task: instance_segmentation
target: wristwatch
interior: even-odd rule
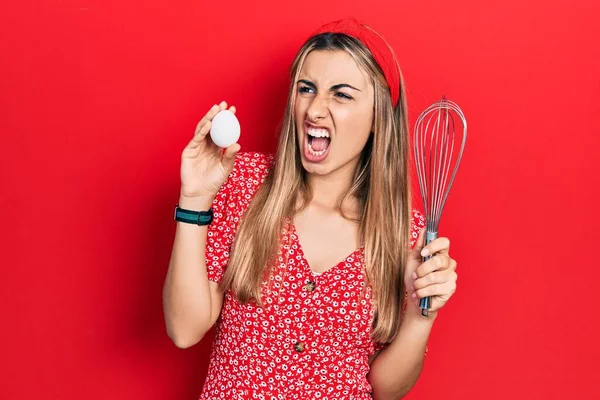
[[[208,211],[196,211],[180,208],[177,203],[174,210],[174,220],[186,223],[201,225],[208,225],[212,222],[213,218],[213,211],[211,207]]]

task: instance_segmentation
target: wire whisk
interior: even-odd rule
[[[463,111],[453,102],[444,97],[441,100],[431,105],[420,114],[416,122],[414,130],[414,146],[415,162],[426,221],[426,232],[425,245],[436,239],[438,235],[438,229],[443,209],[458,168],[464,150],[467,133],[467,124]],[[423,316],[428,316],[431,305],[431,297],[425,297],[420,299],[419,307]],[[436,254],[434,254],[426,256],[422,261],[426,261]],[[449,178],[449,172],[453,173]]]

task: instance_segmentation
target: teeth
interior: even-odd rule
[[[325,129],[320,129],[308,128],[308,130],[307,131],[310,136],[317,137],[325,137],[329,138],[330,137],[328,131]]]

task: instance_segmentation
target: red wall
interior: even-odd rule
[[[178,198],[180,152],[193,132],[196,122],[212,104],[224,99],[238,107],[244,150],[273,151],[273,134],[284,109],[287,68],[306,35],[323,22],[352,14],[366,21],[386,36],[398,54],[406,79],[412,123],[420,111],[444,94],[462,106],[470,125],[466,150],[442,220],[439,233],[450,238],[459,273],[458,291],[439,316],[432,333],[424,372],[408,399],[594,399],[600,353],[596,328],[598,273],[598,133],[600,86],[599,6],[594,1],[425,1],[403,2],[359,1],[262,4],[256,2],[130,1],[36,1],[34,5],[16,1],[4,6],[0,18],[0,86],[2,269],[0,351],[0,397],[4,399],[195,399],[199,394],[208,362],[209,339],[189,350],[179,350],[166,338],[160,296],[174,235],[173,206]]]

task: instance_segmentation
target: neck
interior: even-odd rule
[[[354,172],[356,165],[349,164],[327,175],[322,175],[308,174],[307,181],[312,190],[313,196],[311,203],[338,211],[341,206],[341,201],[352,185]],[[353,199],[347,199],[352,201],[350,204],[354,204]]]

